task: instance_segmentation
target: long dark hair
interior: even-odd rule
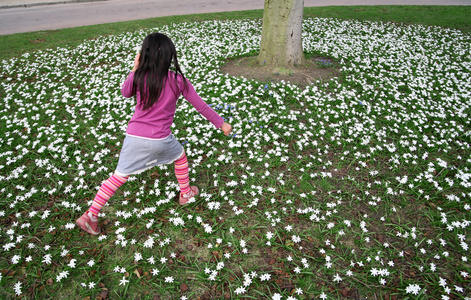
[[[170,38],[163,34],[159,33],[153,33],[146,36],[143,42],[140,54],[139,65],[134,75],[133,88],[133,94],[138,90],[140,94],[140,105],[142,110],[147,110],[157,102],[168,79],[168,74],[173,61],[173,70],[175,75],[175,79],[173,91],[177,94],[179,92],[176,79],[179,73],[184,78],[178,63],[176,50],[174,45]]]

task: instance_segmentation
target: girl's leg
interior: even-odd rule
[[[97,193],[91,206],[76,222],[83,230],[93,235],[97,235],[100,234],[101,230],[98,226],[98,214],[109,199],[115,194],[116,190],[120,187],[126,182],[130,175],[124,176],[113,174],[109,179],[104,182]]]
[[[181,194],[186,194],[190,192],[190,182],[187,157],[184,151],[180,158],[177,159],[174,163],[175,167],[175,171],[176,177],[180,187]]]
[[[190,181],[189,176],[188,163],[185,152],[183,152],[182,156],[175,161],[175,172],[177,179],[179,183],[181,193],[180,194],[179,204],[184,205],[189,203],[189,199],[198,195],[199,191],[197,187],[193,186],[190,187]]]
[[[97,193],[91,206],[89,210],[93,215],[97,217],[102,208],[107,202],[115,193],[117,189],[127,182],[129,175],[125,176],[120,176],[115,173],[109,179],[104,182]]]

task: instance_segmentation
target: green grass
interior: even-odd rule
[[[471,243],[469,232],[471,190],[459,172],[470,173],[468,83],[470,34],[413,26],[372,26],[361,22],[309,19],[306,32],[311,34],[305,49],[312,55],[344,57],[344,79],[318,83],[304,91],[289,85],[248,81],[214,72],[225,57],[252,55],[257,49],[260,21],[177,24],[188,21],[260,18],[263,11],[252,11],[162,18],[6,36],[1,41],[3,59],[38,50],[82,44],[78,47],[33,53],[1,63],[0,90],[0,299],[14,298],[17,283],[22,299],[94,299],[105,294],[107,299],[179,299],[178,295],[194,299],[272,299],[275,292],[298,299],[318,299],[323,292],[331,299],[354,298],[387,299],[391,296],[413,299],[439,298],[445,292],[440,280],[444,278],[453,298],[469,296],[471,267],[464,247]],[[184,144],[196,184],[203,192],[195,203],[180,207],[166,192],[176,192],[173,166],[158,167],[133,177],[111,200],[99,222],[105,233],[94,238],[73,226],[100,184],[116,166],[120,144],[135,101],[122,99],[118,88],[133,61],[133,49],[147,33],[138,30],[157,27],[174,34],[188,78],[201,85],[197,91],[222,116],[230,118],[238,137],[221,135],[195,112],[180,104],[177,110],[174,133]],[[306,17],[327,17],[442,26],[468,31],[465,7],[374,6],[306,8]],[[253,41],[247,53],[240,49],[227,55],[228,45],[240,47],[246,41]],[[251,272],[257,273],[245,294],[237,294]],[[438,88],[422,98],[424,74],[430,75],[425,83]],[[417,284],[422,295],[413,295],[405,290]],[[432,63],[422,63],[423,56],[438,58]],[[327,50],[315,50],[321,39]],[[175,225],[175,218],[181,218],[186,225]],[[372,270],[388,271],[379,277]],[[155,243],[150,249],[146,244],[152,238]],[[395,39],[383,39],[389,32]],[[341,52],[351,46],[358,50]],[[449,40],[440,38],[447,32]],[[172,276],[174,283],[164,282]]]
[[[441,27],[458,29],[464,32],[471,32],[471,23],[470,19],[471,11],[471,6],[344,6],[340,7],[315,7],[305,8],[305,16],[328,18],[338,18],[344,20],[352,19],[353,20],[365,20],[379,22],[391,22],[407,24],[420,24],[426,26],[441,26]]]
[[[141,29],[148,29],[165,24],[211,20],[238,19],[245,19],[262,18],[263,10],[252,10],[250,11],[228,12],[179,16],[163,17],[139,20],[104,24],[71,28],[6,35],[0,37],[0,59],[8,59],[26,52],[59,47],[78,45],[84,40],[97,38],[101,36],[113,35],[125,32],[129,32]],[[343,19],[364,20],[410,24],[421,24],[427,26],[439,26],[457,29],[467,32],[471,32],[471,24],[469,16],[471,15],[471,6],[334,6],[330,7],[306,7],[304,11],[305,17],[336,18]]]

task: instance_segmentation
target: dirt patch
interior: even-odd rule
[[[334,77],[338,77],[340,74],[339,66],[335,61],[329,58],[318,56],[307,58],[304,64],[289,68],[279,67],[272,67],[259,64],[256,57],[243,57],[235,59],[230,59],[221,69],[222,72],[231,76],[240,77],[251,79],[264,83],[278,82],[285,81],[303,88],[309,85],[312,85],[318,82],[324,82]]]
[[[30,40],[30,43],[37,44],[44,43],[47,41],[43,38],[40,39]]]

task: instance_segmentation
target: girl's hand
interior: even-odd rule
[[[138,68],[139,67],[140,53],[138,53],[135,58],[134,61],[134,66],[132,70],[132,72],[135,72]]]
[[[230,134],[232,130],[232,126],[229,124],[225,122],[224,122],[222,126],[221,125],[221,130],[223,131],[226,136]]]

